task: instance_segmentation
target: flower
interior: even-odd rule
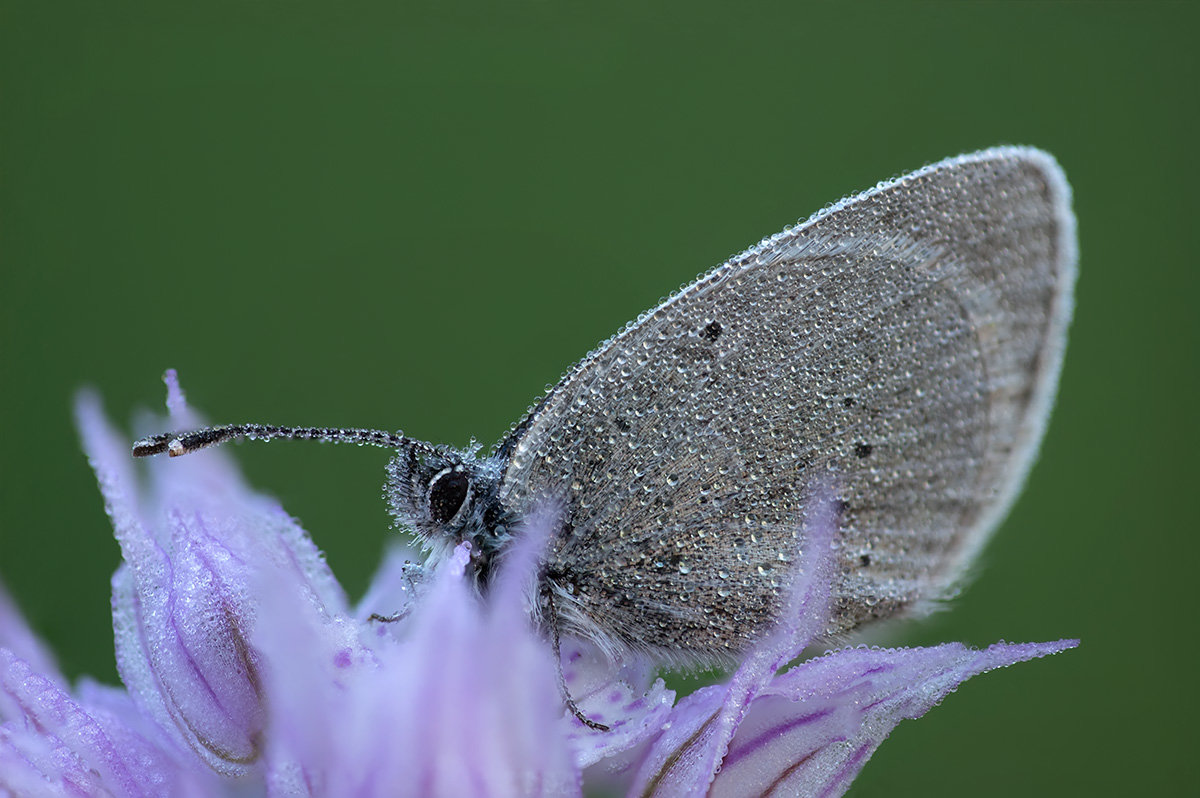
[[[783,670],[822,630],[829,615],[834,515],[821,504],[808,523],[784,622],[760,641],[726,683],[702,689],[678,701],[645,661],[609,662],[584,642],[563,640],[560,672],[547,641],[530,623],[531,582],[551,525],[544,513],[529,519],[483,603],[463,576],[469,544],[460,545],[434,576],[417,584],[408,577],[402,548],[389,552],[363,602],[353,608],[308,535],[272,501],[250,491],[222,452],[206,452],[177,462],[149,464],[149,486],[139,489],[126,441],[107,424],[94,395],[78,401],[79,425],[125,560],[112,579],[117,662],[124,690],[84,680],[71,688],[6,596],[0,596],[0,794],[40,796],[269,795],[275,796],[474,795],[581,795],[585,783],[603,782],[637,795],[841,795],[874,750],[900,720],[919,717],[973,674],[1073,647],[1076,641],[969,649],[961,644],[909,649],[850,648],[831,652]],[[172,371],[167,375],[172,426],[196,426]],[[609,731],[590,730],[562,705],[565,688],[586,715],[611,727]],[[383,623],[369,616],[400,611],[396,623]]]

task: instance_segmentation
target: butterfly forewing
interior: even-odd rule
[[[1059,370],[1074,274],[1073,227],[1066,184],[1051,157],[1034,150],[1005,148],[947,160],[842,202],[732,259],[648,312],[581,361],[498,449],[508,460],[500,491],[505,504],[523,510],[544,499],[559,504],[562,525],[547,555],[546,578],[559,595],[563,629],[680,661],[727,662],[769,624],[802,543],[803,514],[814,485],[833,484],[837,495],[840,570],[830,633],[845,631],[943,594],[1006,507],[1032,461]]]

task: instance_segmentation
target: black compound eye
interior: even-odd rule
[[[470,480],[467,474],[460,468],[442,470],[431,482],[429,492],[429,512],[435,522],[444,524],[454,518],[466,499],[469,491]]]

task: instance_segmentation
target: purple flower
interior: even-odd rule
[[[353,609],[309,537],[276,504],[246,488],[228,458],[216,450],[148,467],[149,485],[139,489],[127,443],[107,424],[94,397],[84,395],[78,406],[79,424],[125,559],[112,580],[117,662],[125,690],[85,681],[71,688],[4,594],[0,599],[0,795],[94,795],[579,795],[585,783],[603,783],[634,795],[840,795],[898,721],[920,716],[973,674],[1071,648],[1076,641],[969,649],[959,644],[913,649],[849,648],[783,670],[827,625],[834,546],[832,513],[821,507],[805,528],[806,552],[798,564],[785,623],[763,638],[726,683],[701,689],[677,702],[645,661],[611,663],[584,642],[562,641],[562,680],[585,714],[612,729],[591,731],[565,709],[551,647],[529,622],[533,575],[550,527],[549,516],[530,519],[483,603],[462,574],[470,552],[463,543],[432,577],[415,586],[403,567],[405,551],[389,553],[362,603]],[[196,426],[172,372],[168,377],[171,427]],[[392,624],[369,619],[371,613],[402,616]]]

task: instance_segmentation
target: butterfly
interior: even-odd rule
[[[426,443],[387,431],[243,424],[149,437],[134,444],[134,455],[183,454],[233,438],[293,438],[378,445],[392,449],[387,490],[392,514],[426,546],[434,566],[464,541],[471,544],[470,574],[482,592],[532,510],[549,502],[558,514],[539,572],[537,616],[557,643],[560,634],[587,638],[612,655],[629,650],[675,666],[732,664],[777,617],[793,564],[804,547],[803,522],[817,484],[836,485],[837,562],[829,636],[914,610],[948,594],[1014,499],[1034,460],[1056,390],[1071,313],[1076,260],[1075,226],[1066,179],[1053,157],[1033,148],[1000,147],[944,160],[842,200],[726,261],[638,317],[576,364],[487,454]]]

